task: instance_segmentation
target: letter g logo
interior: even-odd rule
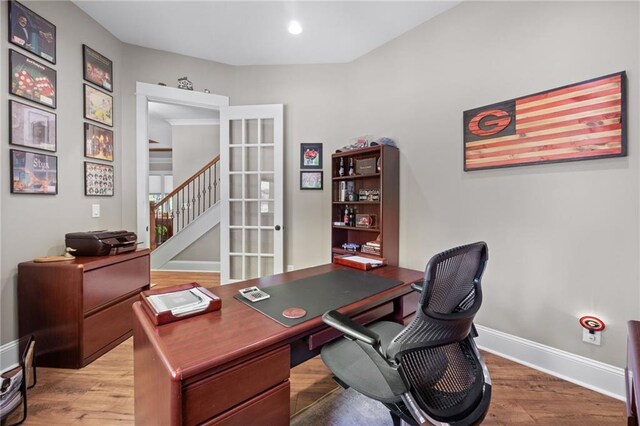
[[[468,126],[468,130],[475,135],[480,136],[488,136],[496,134],[502,131],[510,124],[512,118],[507,111],[496,109],[491,110],[487,110],[479,113],[470,120]]]

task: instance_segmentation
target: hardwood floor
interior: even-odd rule
[[[29,415],[24,425],[100,425],[133,424],[133,340],[129,339],[82,370],[38,368],[38,385],[29,391]],[[496,356],[485,354],[493,383],[493,394],[490,410],[483,424],[490,425],[534,424],[547,425],[623,425],[626,421],[623,403],[616,400]],[[292,414],[311,404],[323,395],[337,387],[319,358],[315,358],[291,370],[291,410]],[[151,281],[159,286],[196,281],[209,286],[219,285],[217,275],[208,274],[160,273],[153,272]],[[15,420],[15,415],[7,420]]]

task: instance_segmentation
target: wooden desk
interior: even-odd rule
[[[638,425],[638,411],[640,408],[640,321],[628,321],[627,366],[625,369],[627,421],[628,425]]]
[[[331,264],[219,287],[213,291],[222,299],[222,310],[157,327],[153,325],[138,302],[134,304],[134,348],[135,416],[137,425],[191,425],[195,424],[246,425],[254,424],[285,425],[289,423],[289,369],[294,366],[318,354],[323,344],[339,336],[338,332],[329,328],[317,317],[293,327],[287,328],[233,298],[238,289],[254,285],[263,288],[343,268],[338,265]],[[405,298],[412,298],[410,283],[422,278],[423,272],[388,266],[368,273],[400,280],[404,283],[339,310],[364,324],[382,318],[401,322],[410,310],[404,307]]]

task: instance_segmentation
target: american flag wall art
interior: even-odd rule
[[[626,131],[626,109],[625,94],[626,76],[625,71],[515,99],[465,111],[463,115],[464,127],[464,171],[547,163],[622,156],[627,156]]]

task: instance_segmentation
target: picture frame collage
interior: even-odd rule
[[[9,93],[20,101],[10,97],[8,101],[9,121],[9,144],[20,148],[10,149],[10,193],[15,194],[31,194],[54,195],[58,194],[58,157],[51,154],[57,152],[57,116],[55,112],[57,105],[57,70],[41,61],[56,65],[56,26],[17,1],[8,1],[8,38],[11,46],[8,51],[9,77]]]
[[[84,100],[83,104],[84,116],[84,154],[87,158],[101,162],[85,161],[84,165],[85,187],[85,196],[113,196],[115,183],[114,178],[114,165],[106,164],[101,161],[114,162],[114,132],[107,127],[113,127],[113,96],[105,91],[113,92],[113,62],[105,56],[83,43],[83,78],[87,83],[83,84]]]
[[[323,166],[322,162],[323,154],[323,143],[300,143],[300,168],[304,170],[300,170],[300,190],[323,190]]]

